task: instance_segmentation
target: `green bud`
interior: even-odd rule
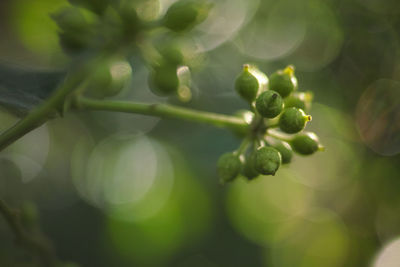
[[[287,164],[291,162],[293,154],[293,151],[290,145],[286,142],[285,142],[281,141],[283,142],[278,142],[272,146],[277,150],[278,150],[281,155],[282,159],[282,164]]]
[[[78,5],[90,10],[98,14],[102,14],[109,4],[109,1],[107,0],[68,0],[71,4],[76,5]]]
[[[79,32],[86,31],[86,30],[89,26],[89,25],[81,11],[80,12],[79,8],[73,7],[67,7],[51,15],[52,19],[56,22],[61,31],[66,32],[74,32],[78,31]]]
[[[224,153],[219,159],[217,165],[217,169],[218,173],[221,183],[223,183],[231,181],[236,178],[239,174],[241,170],[242,164],[238,156],[233,153]]]
[[[295,92],[285,98],[284,105],[285,103],[285,108],[294,107],[301,109],[305,111],[309,110],[311,108],[311,104],[313,97],[313,96],[312,92]]]
[[[167,11],[164,17],[164,26],[175,32],[180,32],[192,29],[193,27],[202,22],[207,18],[211,5],[200,1],[186,0],[181,0],[171,5]]]
[[[283,132],[291,134],[299,132],[304,129],[305,126],[308,121],[311,121],[311,117],[310,115],[306,115],[303,110],[297,108],[292,107],[292,108],[285,108],[279,119],[279,126],[280,128]]]
[[[86,50],[90,44],[90,40],[86,37],[89,37],[82,34],[73,34],[62,32],[60,33],[59,34],[59,42],[61,47],[65,53],[73,55],[74,54],[80,53]]]
[[[168,64],[177,66],[182,64],[184,60],[184,57],[182,53],[177,44],[173,43],[169,43],[159,48],[159,52],[163,58],[164,61]]]
[[[143,27],[143,23],[140,19],[137,12],[134,4],[130,1],[125,1],[127,2],[122,2],[121,6],[118,11],[122,21],[122,25],[125,37],[129,39],[133,39],[136,35]]]
[[[91,96],[98,98],[109,97],[113,96],[118,94],[129,81],[132,74],[132,70],[129,63],[123,60],[104,60],[95,66],[89,78],[87,87],[88,89],[87,93]]]
[[[320,144],[318,138],[314,133],[309,132],[305,132],[295,136],[290,142],[290,144],[295,152],[296,152],[303,155],[310,155],[314,153],[319,150],[323,150],[324,148]]]
[[[280,95],[276,92],[271,90],[267,90],[262,93],[257,97],[256,102],[256,108],[260,115],[266,118],[273,118],[280,114],[282,112],[283,106],[283,101]]]
[[[286,97],[295,90],[297,89],[297,80],[295,76],[294,75],[294,68],[293,66],[289,66],[283,70],[280,70],[272,74],[269,79],[269,88],[277,92],[284,98]]]
[[[250,66],[247,64],[245,64],[241,73],[236,79],[235,84],[235,89],[240,96],[249,102],[250,102],[254,101],[258,93],[259,89],[259,84],[257,79],[249,70]]]
[[[245,158],[245,162],[244,165],[242,169],[242,175],[248,179],[249,180],[251,180],[259,176],[260,175],[258,171],[255,168],[255,154],[254,152],[250,154]]]
[[[280,166],[282,161],[281,154],[275,148],[271,147],[260,147],[255,153],[254,163],[255,168],[260,174],[267,175],[275,175],[276,172]]]
[[[162,63],[164,64],[154,67],[149,77],[149,83],[150,87],[155,94],[162,95],[169,95],[177,92],[179,85],[179,78],[178,78],[176,66],[169,64]]]
[[[60,30],[59,34],[59,38],[60,44],[63,49],[66,53],[75,54],[83,51],[89,46],[92,39],[92,28],[91,24],[87,21],[84,15],[79,8],[73,7],[67,7],[57,12],[50,16],[57,24]]]

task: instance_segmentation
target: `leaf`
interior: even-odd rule
[[[28,69],[0,64],[0,106],[15,115],[21,117],[27,114],[31,110],[40,104],[49,97],[63,79],[66,73],[61,71],[41,71]]]

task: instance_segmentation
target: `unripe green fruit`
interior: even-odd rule
[[[308,121],[311,121],[311,117],[310,115],[306,115],[303,110],[296,108],[293,107],[291,108],[284,109],[284,110],[279,119],[279,126],[280,128],[283,132],[291,134],[299,132],[304,129],[305,126]]]
[[[295,76],[294,75],[294,70],[293,66],[288,66],[285,70],[280,70],[272,74],[269,79],[269,88],[277,92],[284,98],[286,97],[295,90],[297,89],[297,80]]]
[[[98,14],[102,14],[106,8],[109,4],[109,1],[107,0],[68,0],[71,4],[76,5],[78,5],[86,8]]]
[[[184,31],[189,30],[206,19],[208,15],[209,10],[211,6],[208,4],[203,3],[199,1],[181,0],[171,5],[167,11],[164,17],[164,25],[171,30],[176,32],[180,32]]]
[[[89,95],[97,98],[110,97],[118,94],[129,81],[131,77],[132,71],[129,63],[123,60],[104,60],[95,66],[89,78],[88,85],[88,93]]]
[[[291,162],[293,154],[293,151],[291,147],[288,143],[284,142],[279,142],[273,145],[273,147],[277,150],[278,150],[281,155],[282,159],[282,164],[287,164]]]
[[[249,180],[251,180],[259,176],[260,174],[255,168],[255,153],[253,152],[246,157],[245,162],[242,169],[242,175],[248,179]]]
[[[66,53],[73,54],[78,53],[83,51],[90,46],[92,35],[92,28],[91,24],[87,21],[85,17],[79,8],[73,7],[67,7],[56,13],[52,15],[53,20],[55,21],[60,29],[59,36],[60,45]]]
[[[280,114],[282,112],[283,106],[283,101],[280,95],[276,92],[271,90],[267,90],[262,93],[257,97],[256,102],[256,108],[260,115],[266,118],[273,118]]]
[[[164,95],[169,95],[177,92],[179,85],[179,79],[177,73],[176,66],[169,64],[162,64],[154,68],[149,77],[149,84],[151,88],[155,94]]]
[[[118,9],[118,12],[121,18],[125,37],[129,40],[135,38],[137,33],[143,28],[143,23],[138,16],[137,12],[135,8],[135,7],[131,1],[127,1],[129,2],[123,2],[122,6]]]
[[[249,70],[249,65],[245,64],[241,73],[236,79],[235,84],[235,89],[239,95],[250,103],[254,101],[258,93],[259,89],[259,84],[257,79]]]
[[[76,54],[85,51],[85,50],[90,44],[90,42],[87,37],[81,34],[72,34],[64,32],[60,32],[62,33],[59,33],[59,42],[61,47],[65,53],[70,54]]]
[[[305,132],[295,136],[291,141],[290,144],[295,152],[296,152],[303,155],[310,155],[314,153],[319,150],[322,150],[323,148],[319,143],[318,137],[313,133],[309,132]]]
[[[285,98],[284,102],[285,106],[285,108],[294,107],[301,109],[305,111],[309,110],[311,107],[311,103],[313,98],[313,94],[310,92],[295,92]]]
[[[55,21],[61,30],[61,31],[66,32],[77,32],[75,31],[81,32],[85,31],[89,26],[84,16],[80,10],[78,8],[74,7],[68,7],[64,8],[58,12],[52,15],[53,20]]]
[[[221,183],[223,183],[231,181],[236,178],[239,174],[241,170],[242,166],[242,164],[238,156],[232,153],[224,153],[219,159],[217,165],[217,169],[218,173]]]
[[[275,175],[276,172],[280,166],[282,161],[281,154],[275,148],[271,147],[260,147],[255,153],[254,159],[255,163],[254,164],[255,168],[260,174],[267,175]]]
[[[183,63],[184,59],[184,57],[181,51],[177,45],[172,43],[169,43],[169,44],[162,46],[159,50],[160,53],[166,63],[171,65],[175,65],[177,66]]]

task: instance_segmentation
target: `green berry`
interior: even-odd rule
[[[284,98],[286,97],[295,90],[297,89],[297,80],[295,76],[294,75],[294,68],[293,66],[289,66],[283,70],[280,70],[272,74],[269,79],[269,88],[277,92]]]
[[[293,108],[286,108],[282,113],[279,119],[279,126],[280,128],[283,132],[291,134],[299,132],[304,129],[305,126],[307,122],[311,120],[311,116],[310,115],[306,115],[303,110],[297,108],[291,107]]]
[[[51,16],[53,19],[57,24],[61,31],[66,32],[75,32],[77,31],[81,32],[86,30],[89,26],[83,14],[82,13],[79,9],[80,8],[72,7],[66,7]]]
[[[277,150],[278,150],[281,155],[282,159],[282,164],[287,164],[291,162],[293,154],[293,151],[291,147],[288,143],[284,142],[279,142],[273,145],[273,147]]]
[[[241,170],[242,164],[238,156],[233,153],[224,153],[219,159],[217,165],[217,169],[220,180],[223,183],[231,181],[236,178],[239,174]]]
[[[67,7],[56,13],[51,16],[52,18],[57,24],[60,30],[59,34],[59,38],[60,44],[64,51],[71,54],[82,52],[86,48],[90,45],[91,40],[92,36],[92,27],[90,23],[88,23],[85,17],[79,8],[73,7]]]
[[[258,93],[259,89],[259,84],[257,79],[249,70],[250,66],[247,64],[245,64],[241,73],[236,79],[235,84],[235,89],[240,96],[249,102],[250,102],[254,101]]]
[[[283,108],[283,101],[280,95],[276,92],[271,90],[267,90],[262,93],[257,97],[256,102],[256,108],[260,115],[266,118],[273,118],[280,114]]]
[[[106,59],[96,65],[93,70],[89,78],[88,83],[88,93],[89,95],[97,98],[110,97],[118,94],[129,81],[132,75],[132,71],[129,63],[123,60],[110,60]]]
[[[75,34],[71,34],[63,32],[59,33],[59,42],[61,47],[65,53],[73,55],[82,52],[86,50],[86,49],[90,44],[90,40],[88,40],[87,36]]]
[[[162,64],[154,68],[149,77],[149,84],[154,93],[160,95],[169,95],[177,92],[179,85],[179,79],[177,75],[176,65],[166,64]]]
[[[275,148],[271,147],[260,147],[255,153],[254,163],[255,168],[260,174],[267,175],[275,175],[276,172],[280,166],[282,161],[281,154]]]
[[[286,108],[293,107],[295,107],[303,110],[306,111],[310,109],[312,100],[313,98],[313,94],[310,92],[295,92],[293,93],[287,97],[285,99],[284,103]]]
[[[295,152],[296,152],[303,155],[310,155],[314,153],[319,150],[322,150],[323,148],[319,143],[318,137],[313,133],[309,132],[305,132],[295,136],[291,141],[290,144]]]
[[[169,43],[165,45],[164,44],[161,48],[160,46],[159,52],[163,58],[164,61],[168,63],[167,64],[175,65],[177,66],[182,64],[184,60],[184,57],[182,53],[177,44],[173,43]]]
[[[109,4],[109,1],[107,0],[68,0],[71,4],[76,5],[78,5],[88,9],[98,14],[102,14]]]
[[[164,26],[169,29],[176,32],[181,32],[192,29],[195,26],[205,20],[211,7],[209,4],[203,3],[199,1],[189,0],[181,0],[171,5],[167,11],[164,17]]]
[[[123,2],[118,10],[118,12],[121,18],[122,22],[123,32],[124,30],[124,36],[129,39],[133,39],[136,35],[143,27],[143,23],[138,16],[136,9],[133,3],[129,1],[130,2]]]
[[[242,175],[248,179],[249,180],[251,180],[259,176],[260,175],[258,171],[255,168],[255,153],[250,153],[245,159],[245,161],[242,170]]]

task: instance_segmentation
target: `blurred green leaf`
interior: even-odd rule
[[[43,102],[55,89],[66,73],[59,71],[44,71],[32,70],[16,67],[12,67],[0,64],[0,106],[17,116],[24,116],[31,110]]]

